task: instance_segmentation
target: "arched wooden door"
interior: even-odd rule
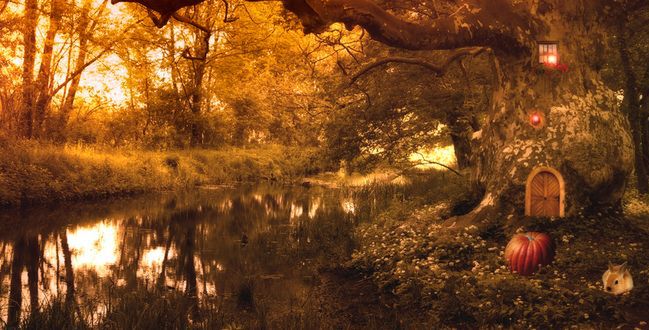
[[[542,171],[534,176],[530,184],[529,194],[530,204],[529,215],[537,217],[557,217],[562,216],[561,207],[561,187],[559,179],[552,173],[548,171]]]

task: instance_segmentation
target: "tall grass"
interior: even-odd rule
[[[30,141],[17,141],[0,137],[0,206],[13,206],[53,200],[70,200],[93,199],[111,196],[208,184],[225,184],[238,181],[275,180],[291,180],[318,170],[311,156],[314,151],[274,145],[251,149],[234,148],[218,150],[189,150],[162,152],[75,145],[58,146]]]

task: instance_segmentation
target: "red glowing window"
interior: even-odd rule
[[[559,46],[558,42],[539,42],[539,63],[549,65],[557,65],[559,62]]]

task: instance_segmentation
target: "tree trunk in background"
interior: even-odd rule
[[[459,169],[469,168],[472,166],[471,159],[472,152],[471,139],[474,132],[470,119],[467,115],[462,113],[461,109],[455,109],[447,113],[447,122],[452,140]]]
[[[24,14],[23,37],[24,49],[22,75],[22,102],[21,113],[18,127],[20,136],[28,138],[32,138],[33,128],[34,87],[33,79],[36,51],[36,31],[38,15],[38,5],[37,0],[26,0]]]
[[[8,312],[8,316],[7,327],[12,329],[17,328],[20,321],[21,310],[22,306],[22,272],[24,265],[25,242],[24,238],[20,238],[13,246],[13,251],[11,271],[10,290]]]
[[[642,194],[649,193],[649,178],[644,157],[644,152],[645,148],[643,142],[645,133],[643,122],[647,122],[641,116],[641,110],[638,83],[631,63],[626,34],[626,29],[623,22],[619,28],[618,39],[618,44],[621,62],[625,77],[624,106],[625,111],[631,125],[631,129],[635,152],[635,171],[637,182],[637,189]]]
[[[77,29],[79,38],[79,52],[75,61],[75,67],[73,72],[80,72],[85,64],[87,55],[87,45],[89,38],[89,36],[94,29],[95,24],[93,21],[93,26],[89,28],[90,24],[90,10],[93,0],[85,0],[81,12],[81,16],[79,20],[79,25]],[[72,112],[76,95],[81,79],[81,73],[72,79],[70,85],[59,114],[59,127],[62,131],[67,124],[71,112]],[[104,2],[100,10],[100,14],[103,12],[106,2]]]
[[[49,27],[46,36],[43,50],[41,58],[41,63],[37,80],[35,84],[35,92],[36,98],[33,129],[33,136],[38,137],[43,137],[43,126],[47,110],[51,102],[52,93],[50,83],[53,73],[52,63],[54,43],[62,16],[63,6],[62,0],[52,0],[51,7]]]
[[[190,108],[192,113],[191,130],[191,136],[190,145],[193,147],[202,143],[202,131],[198,123],[200,119],[202,103],[203,101],[203,83],[207,61],[207,57],[210,47],[209,42],[211,37],[211,33],[199,30],[197,30],[195,37],[199,44],[197,48],[199,55],[191,59],[194,72],[191,93],[189,97],[190,101]]]

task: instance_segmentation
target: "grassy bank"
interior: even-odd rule
[[[193,150],[158,152],[127,149],[116,149],[87,146],[57,146],[27,141],[14,141],[0,138],[0,206],[12,206],[49,201],[92,199],[150,191],[188,187],[209,184],[226,184],[243,181],[274,180],[291,181],[317,170],[310,159],[314,151],[301,148],[290,148],[274,145],[251,149],[233,148],[214,150]]]

